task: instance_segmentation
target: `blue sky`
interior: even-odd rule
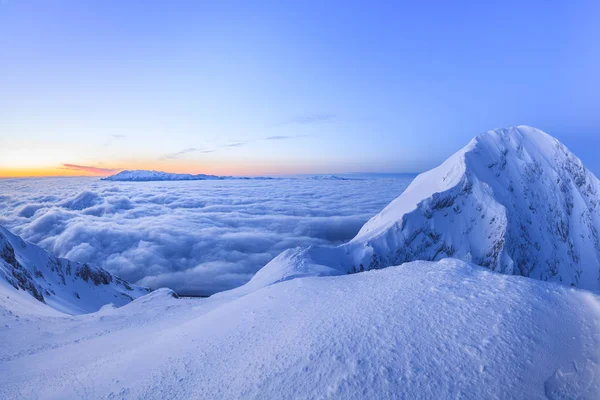
[[[169,171],[247,174],[275,173],[418,172],[437,165],[475,135],[492,128],[526,124],[541,128],[567,144],[595,174],[600,174],[600,159],[595,155],[600,143],[600,47],[600,3],[591,1],[347,2],[324,1],[280,2],[175,1],[52,1],[2,0],[0,4],[0,173],[18,175],[51,171],[47,174],[80,173],[76,165],[100,168],[155,168]]]

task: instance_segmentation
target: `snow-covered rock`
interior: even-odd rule
[[[458,258],[502,273],[519,275],[594,290],[600,289],[600,182],[563,144],[540,130],[525,126],[512,128],[492,130],[477,137],[438,167],[418,176],[404,192],[381,212],[366,223],[354,239],[340,247],[297,249],[276,258],[255,276],[249,285],[257,287],[298,276],[306,276],[307,267],[321,266],[316,271],[323,271],[326,266],[331,275],[381,268],[415,260],[437,260],[448,257]]]
[[[68,314],[76,314],[96,311],[105,305],[110,303],[121,306],[140,296],[149,293],[148,289],[133,285],[119,278],[100,268],[55,257],[39,247],[27,242],[0,226],[0,280],[4,281],[0,287],[0,293],[26,303],[31,304],[31,296],[55,309]]]

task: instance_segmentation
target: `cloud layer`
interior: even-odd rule
[[[207,181],[130,183],[126,182],[107,182],[92,178],[0,179],[0,223],[25,239],[38,244],[57,255],[78,261],[94,263],[128,280],[152,287],[168,286],[183,294],[207,295],[243,284],[259,269],[283,250],[295,246],[338,244],[354,236],[364,222],[401,193],[410,181],[409,177],[388,177],[357,180],[309,179]]]

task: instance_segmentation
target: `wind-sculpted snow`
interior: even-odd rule
[[[296,276],[305,276],[311,273],[321,275],[326,267],[329,274],[341,274],[381,268],[414,260],[437,260],[448,257],[465,260],[505,274],[513,274],[595,290],[600,289],[600,183],[563,144],[541,131],[530,127],[520,127],[493,130],[479,136],[437,168],[419,175],[404,192],[381,212],[366,223],[354,239],[338,248],[326,249],[315,247],[287,252],[274,260],[249,283],[255,288]]]
[[[147,289],[132,285],[100,268],[55,257],[38,247],[19,238],[0,226],[0,280],[5,280],[1,284],[4,288],[8,282],[17,292],[7,291],[4,295],[16,297],[30,295],[41,303],[47,304],[60,311],[72,314],[96,311],[101,307],[110,303],[120,306],[129,302],[135,298],[148,293]],[[20,299],[27,303],[27,299]]]
[[[414,176],[345,176],[344,179],[301,177],[271,180],[216,180],[165,182],[112,182],[89,178],[61,178],[0,180],[0,223],[25,239],[39,245],[53,254],[75,261],[96,265],[131,282],[154,288],[166,286],[181,294],[207,295],[244,284],[262,267],[284,250],[301,245],[337,245],[352,238],[366,221],[405,189]]]
[[[0,295],[0,398],[85,399],[356,399],[598,399],[600,394],[599,345],[600,299],[593,293],[521,277],[503,275],[456,260],[433,262],[415,262],[382,270],[336,277],[310,277],[287,281],[238,297],[228,291],[206,299],[174,298],[172,291],[159,290],[117,309],[105,307],[97,313],[73,317],[24,314],[17,308],[6,309],[8,299]]]

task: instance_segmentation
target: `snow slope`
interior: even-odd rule
[[[96,311],[103,306],[110,303],[120,306],[129,302],[135,298],[148,293],[148,289],[133,285],[112,275],[103,269],[55,257],[39,247],[27,242],[0,226],[0,295],[12,297],[12,301],[36,309],[40,308],[32,305],[33,301],[44,303],[57,310],[70,314],[76,314]]]
[[[321,398],[500,399],[598,399],[600,385],[599,357],[600,299],[593,293],[521,277],[498,274],[461,261],[448,259],[437,262],[415,262],[396,267],[345,276],[301,278],[273,285],[240,297],[228,291],[207,299],[175,299],[167,289],[154,292],[118,309],[104,308],[97,313],[70,317],[36,315],[18,318],[19,310],[6,310],[4,295],[0,299],[0,398],[89,399],[95,398],[142,399],[253,399]]]
[[[477,137],[437,168],[419,175],[400,196],[364,225],[356,237],[347,244],[332,249],[320,248],[297,249],[284,253],[256,274],[251,285],[255,288],[297,276],[316,275],[333,275],[380,268],[415,260],[437,260],[447,257],[462,259],[502,273],[519,275],[600,291],[600,183],[563,144],[540,130],[525,126],[492,130]]]

